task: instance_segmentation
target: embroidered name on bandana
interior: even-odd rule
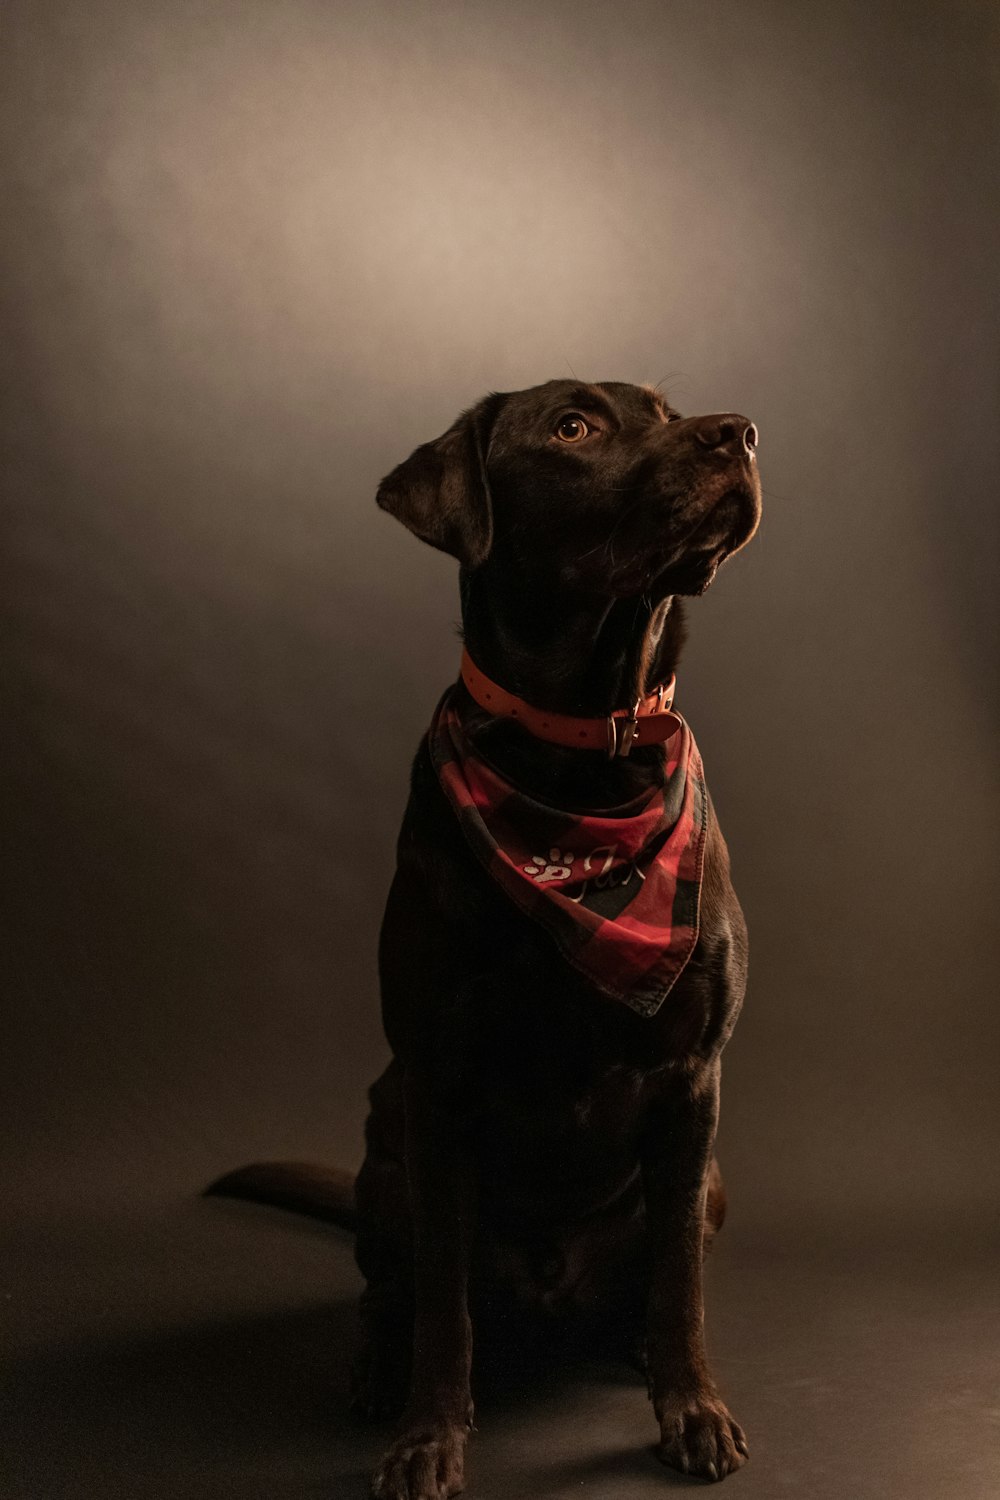
[[[520,909],[549,931],[565,958],[605,995],[648,1017],[657,1011],[683,971],[697,942],[707,822],[707,799],[702,762],[691,731],[685,722],[666,746],[665,786],[611,812],[570,814],[539,802],[507,782],[473,747],[449,690],[438,706],[428,734],[429,749],[441,786],[454,808],[470,846],[485,868]]]

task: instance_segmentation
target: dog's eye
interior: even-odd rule
[[[579,414],[569,414],[561,419],[556,429],[555,435],[561,440],[568,443],[579,442],[588,435],[591,430],[585,420]]]

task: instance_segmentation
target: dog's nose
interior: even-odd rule
[[[710,416],[702,419],[694,434],[696,441],[709,451],[721,451],[734,458],[753,457],[759,441],[756,425],[742,415],[730,413]]]

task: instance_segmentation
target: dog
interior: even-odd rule
[[[462,1490],[471,1417],[472,1327],[508,1320],[511,1308],[634,1332],[643,1354],[663,1462],[686,1474],[717,1481],[746,1462],[747,1442],[710,1376],[703,1343],[702,1255],[725,1214],[724,1190],[714,1154],[722,1052],[743,1003],[747,932],[691,730],[673,707],[675,671],[685,631],[682,597],[705,593],[721,564],[749,542],[761,518],[755,424],[734,412],[684,418],[649,386],[554,380],[528,390],[490,394],[394,469],[379,485],[377,503],[423,541],[458,558],[464,648],[460,678],[445,696],[417,753],[378,950],[385,1027],[394,1058],[371,1089],[364,1164],[357,1178],[283,1163],[246,1168],[217,1182],[213,1191],[286,1204],[355,1225],[365,1341],[354,1372],[354,1406],[374,1417],[404,1407],[400,1432],[371,1481],[376,1500],[441,1500]]]

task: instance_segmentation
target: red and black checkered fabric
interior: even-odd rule
[[[604,994],[647,1016],[656,1013],[686,965],[697,942],[707,822],[707,799],[702,760],[686,722],[666,745],[666,785],[628,804],[596,813],[567,813],[525,794],[502,777],[474,747],[451,689],[438,706],[428,734],[430,754],[439,779],[474,853],[512,901],[551,934],[565,958]],[[465,710],[472,717],[483,717],[478,710]]]

